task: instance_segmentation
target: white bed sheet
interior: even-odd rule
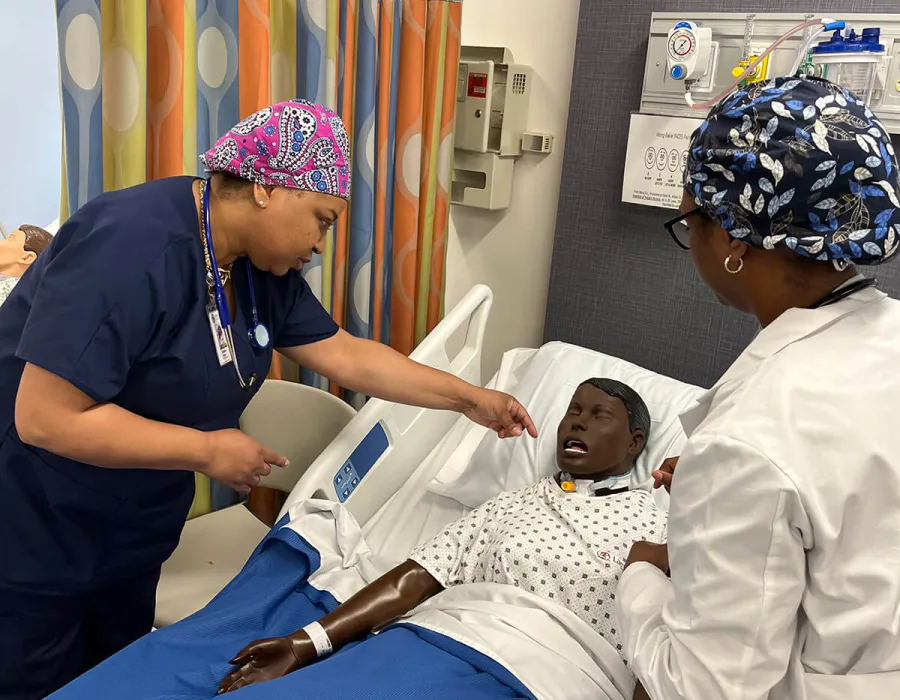
[[[532,484],[555,471],[556,431],[573,392],[581,382],[592,377],[609,377],[625,382],[641,394],[650,409],[652,423],[650,440],[636,467],[634,481],[643,481],[667,457],[679,454],[685,438],[678,417],[681,412],[691,407],[704,390],[655,373],[614,357],[568,344],[553,342],[536,349],[515,349],[504,355],[500,370],[487,386],[511,393],[527,406],[539,430],[539,439],[500,440],[486,430],[461,417],[411,477],[363,528],[364,537],[374,553],[396,563],[404,560],[414,546],[428,541],[446,525],[503,490],[515,490]],[[669,499],[662,489],[654,493],[660,506],[667,509]]]
[[[541,700],[625,700],[633,695],[634,681],[613,645],[571,611],[555,602],[507,585],[494,583],[476,583],[454,586],[441,592],[403,616],[398,622],[414,624],[442,634],[484,654],[504,666]],[[335,502],[321,499],[307,499],[289,508],[290,520],[284,527],[295,531],[320,554],[320,566],[307,580],[315,588],[330,592],[338,601],[344,601],[385,572],[391,564],[371,550],[355,520],[345,507]]]

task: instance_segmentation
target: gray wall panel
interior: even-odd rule
[[[545,340],[561,340],[605,352],[691,383],[711,386],[758,330],[756,321],[721,306],[695,275],[688,253],[677,248],[660,225],[672,212],[621,203],[621,189],[630,113],[639,106],[651,12],[682,12],[687,18],[692,11],[740,11],[743,4],[687,0],[679,3],[638,0],[582,0],[565,158],[553,255],[545,334]],[[796,4],[783,0],[761,0],[753,7],[755,12],[900,12],[900,0],[854,0]],[[871,269],[881,282],[881,289],[900,297],[900,263]]]

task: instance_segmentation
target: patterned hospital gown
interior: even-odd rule
[[[10,277],[0,274],[0,304],[2,304],[7,298],[18,281],[18,278]]]
[[[553,478],[547,478],[535,485],[518,491],[501,493],[447,528],[429,542],[415,549],[410,557],[446,587],[468,583],[489,582],[512,585],[563,605],[591,626],[617,649],[622,651],[613,613],[616,587],[632,544],[640,539],[662,544],[666,539],[667,514],[658,508],[648,490],[641,489],[605,496],[592,496],[563,492]]]

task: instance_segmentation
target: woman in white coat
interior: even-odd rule
[[[854,267],[885,262],[900,248],[900,181],[891,139],[875,116],[849,93],[824,81],[784,78],[734,93],[715,109],[692,140],[681,215],[666,227],[691,254],[701,277],[724,303],[758,318],[763,330],[694,410],[681,417],[689,439],[672,479],[668,545],[635,544],[618,588],[617,608],[625,655],[649,696],[655,700],[845,700],[900,697],[900,302],[888,298]]]

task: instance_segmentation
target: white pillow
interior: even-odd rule
[[[556,472],[556,440],[557,428],[577,387],[585,380],[596,377],[612,378],[626,383],[641,395],[651,413],[651,429],[647,447],[637,460],[633,482],[644,482],[666,457],[679,455],[685,439],[678,415],[693,405],[704,390],[642,368],[620,359],[568,344],[553,342],[542,346],[517,374],[521,378],[515,386],[499,388],[515,396],[529,411],[540,433],[536,440],[528,437],[500,440],[490,433],[482,440],[467,467],[452,481],[442,483],[439,478],[429,486],[430,490],[473,508],[503,491],[518,490]]]

